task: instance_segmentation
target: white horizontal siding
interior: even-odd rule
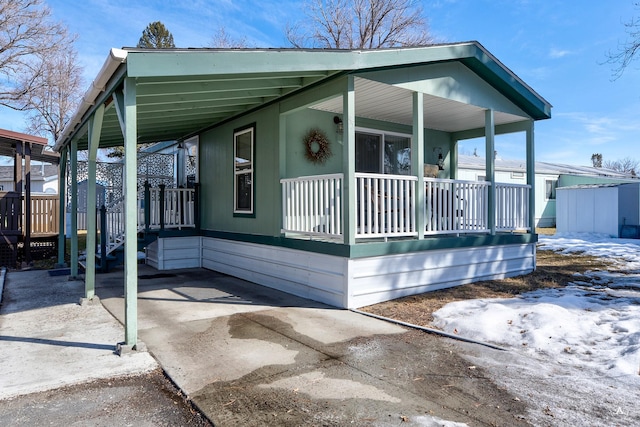
[[[150,251],[152,255],[151,259],[147,258],[147,264],[159,270],[169,270],[185,268],[196,268],[201,267],[201,251],[201,237],[197,236],[191,236],[187,237],[165,238],[158,239],[147,248],[147,255]]]
[[[481,280],[498,279],[527,273],[533,271],[535,264],[535,248],[533,244],[469,248],[424,252],[349,260],[350,279],[348,308],[356,308],[409,295],[470,283]]]
[[[148,245],[145,249],[145,263],[159,270],[160,270],[158,263],[158,239]]]
[[[346,259],[338,257],[302,251],[242,242],[237,242],[211,238],[203,238],[203,253],[202,267],[221,272],[296,295],[340,307],[344,306],[344,270],[346,263]]]
[[[156,246],[149,245],[148,254],[157,250],[157,263],[152,257],[146,260],[152,266],[155,261],[158,269],[201,267],[220,272],[295,295],[340,307],[356,308],[400,297],[483,280],[503,278],[531,272],[535,266],[535,244],[528,244],[488,247],[479,247],[430,251],[352,259],[272,246],[204,237],[158,239]]]

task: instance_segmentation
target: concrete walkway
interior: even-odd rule
[[[148,372],[159,366],[150,354],[140,353],[119,357],[114,354],[116,344],[124,339],[123,326],[107,312],[101,304],[81,306],[79,301],[83,294],[84,284],[79,281],[69,281],[66,276],[51,276],[48,271],[24,271],[7,273],[0,309],[0,399],[88,382],[93,380]]]
[[[140,265],[139,278],[139,337],[172,379],[216,425],[438,425],[444,420],[475,425],[519,425],[524,407],[504,391],[500,390],[477,369],[457,355],[457,342],[410,330],[348,311],[336,309],[214,272],[199,269],[161,272]],[[98,276],[97,292],[105,308],[119,320],[124,322],[123,277],[121,272]]]

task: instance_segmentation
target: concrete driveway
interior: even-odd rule
[[[460,344],[451,340],[408,329],[345,310],[337,309],[214,272],[200,269],[160,272],[145,266],[139,266],[139,337],[173,380],[216,425],[440,425],[442,420],[478,425],[523,425],[524,406],[505,391],[499,389],[478,369],[457,355]],[[105,307],[120,321],[124,322],[123,275],[117,272],[98,276],[97,293]]]

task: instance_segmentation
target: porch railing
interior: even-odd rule
[[[491,183],[480,181],[467,181],[444,179],[424,178],[425,194],[425,235],[460,233],[489,233],[488,214],[488,190]]]
[[[530,231],[529,204],[530,185],[496,183],[496,231]]]
[[[311,236],[321,236],[332,238],[343,235],[342,201],[343,181],[343,174],[330,174],[281,180],[282,191],[283,233],[299,233]]]
[[[355,235],[357,239],[408,237],[418,236],[416,215],[420,215],[420,209],[415,210],[416,200],[417,177],[396,175],[355,173],[356,206],[356,228]],[[281,180],[283,196],[283,233],[340,238],[343,232],[343,174],[333,174]],[[453,234],[489,233],[489,192],[491,182],[425,178],[423,186],[424,196],[424,205],[421,213],[424,217],[425,236]],[[508,231],[529,230],[529,201],[530,185],[496,183],[495,213],[496,231]]]
[[[179,188],[165,188],[162,184],[159,188],[151,188],[147,185],[145,189],[137,192],[137,231],[148,229],[173,229],[196,228],[196,190],[192,188],[185,189]],[[106,252],[110,253],[123,244],[125,236],[125,221],[124,198],[121,198],[104,209],[103,220],[106,226]],[[104,230],[101,224],[99,230]]]
[[[357,227],[356,238],[417,236],[416,216],[415,209],[416,203],[415,190],[417,177],[411,176],[356,173],[356,207]]]
[[[193,228],[196,226],[195,221],[195,190],[191,188],[168,188],[162,186],[154,188],[149,188],[148,199],[145,191],[142,198],[139,197],[139,206],[138,210],[139,216],[138,223],[149,229],[172,229]],[[145,206],[149,206],[149,219],[148,224],[145,220]]]

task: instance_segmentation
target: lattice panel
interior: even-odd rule
[[[143,190],[145,181],[150,183],[153,188],[163,184],[170,188],[174,187],[176,180],[174,176],[175,167],[174,162],[174,155],[153,153],[149,154],[139,154],[137,161],[137,190]],[[105,188],[104,198],[108,206],[122,200],[124,193],[124,164],[122,160],[118,162],[96,162],[96,182]],[[77,161],[77,181],[79,184],[88,180],[88,161]],[[72,177],[70,175],[70,163],[67,162],[67,187],[66,198],[67,206],[70,206],[70,190]],[[85,206],[78,206],[78,212],[85,212]]]

